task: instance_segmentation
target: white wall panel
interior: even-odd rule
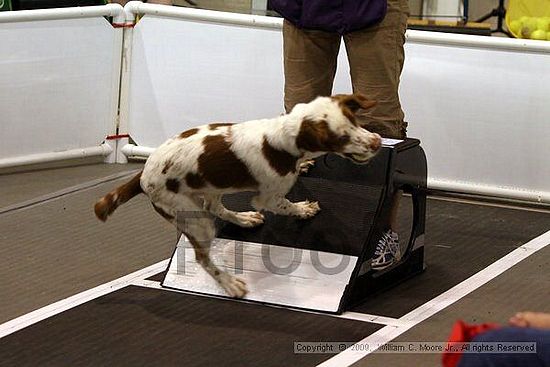
[[[134,29],[131,75],[130,110],[129,128],[133,139],[141,145],[156,147],[169,136],[193,126],[213,121],[238,121],[279,114],[282,110],[282,64],[280,58],[281,38],[280,31],[182,21],[174,19],[145,16]]]
[[[282,36],[280,30],[220,24],[212,24],[151,16],[146,15],[134,29],[132,57],[129,123],[132,138],[140,145],[156,147],[168,137],[194,126],[215,121],[237,121],[276,116],[284,112],[283,95]]]
[[[509,50],[437,45],[409,42],[406,47],[406,64],[401,86],[401,100],[409,122],[409,134],[422,140],[429,161],[429,174],[432,179],[550,192],[550,96],[547,91],[550,84],[550,47],[547,53],[522,52]]]
[[[113,28],[103,17],[93,18],[0,23],[0,158],[20,156],[96,146],[114,129],[117,103],[122,30]]]

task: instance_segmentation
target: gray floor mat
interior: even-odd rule
[[[75,185],[113,174],[118,172],[127,171],[140,168],[144,164],[134,163],[128,164],[97,164],[53,169],[49,169],[27,172],[0,175],[0,208],[1,208],[44,195]]]
[[[93,205],[96,200],[127,179],[123,179],[91,189],[65,196],[38,206],[23,209],[0,216],[0,257],[4,265],[0,268],[0,323],[35,309],[112,280],[167,258],[171,255],[176,238],[176,233],[172,226],[155,213],[146,197],[142,194],[119,208],[105,224],[94,218]]]
[[[379,329],[380,325],[351,320],[339,319],[335,317],[217,299],[138,287],[128,287],[89,302],[3,338],[0,344],[0,366],[231,366],[260,366],[264,367],[295,366],[315,366],[327,357],[323,354],[294,354],[294,342],[345,341],[357,341]]]

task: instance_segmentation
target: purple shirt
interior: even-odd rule
[[[279,14],[299,28],[321,30],[343,34],[371,26],[381,21],[385,16],[387,9],[387,0],[269,0],[270,8],[278,12]]]

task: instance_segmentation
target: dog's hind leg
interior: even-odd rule
[[[204,209],[221,219],[235,224],[242,227],[252,227],[260,225],[264,223],[264,216],[259,212],[252,211],[246,212],[238,212],[227,209],[223,204],[221,200],[221,195],[204,195]]]
[[[179,232],[183,233],[192,245],[194,249],[197,262],[204,268],[207,273],[211,275],[230,296],[240,298],[244,297],[247,292],[246,283],[240,279],[218,268],[211,260],[209,255],[212,242],[215,237],[215,233],[214,219],[212,215],[203,209],[192,199],[184,196],[180,196],[182,200],[178,200],[178,210],[175,214],[175,223]]]
[[[246,283],[242,280],[218,268],[211,260],[209,255],[210,245],[204,242],[199,240],[189,233],[184,233],[194,248],[197,261],[220,285],[231,297],[240,298],[244,297],[247,292]]]

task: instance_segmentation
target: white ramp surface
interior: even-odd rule
[[[318,251],[279,246],[222,239],[215,239],[212,245],[210,255],[213,262],[221,269],[244,280],[247,284],[248,292],[244,299],[246,300],[328,312],[337,312],[340,302],[357,261],[357,257]],[[172,257],[167,274],[162,285],[173,289],[217,296],[228,296],[225,292],[211,276],[196,262],[194,250],[186,238],[182,236]]]

